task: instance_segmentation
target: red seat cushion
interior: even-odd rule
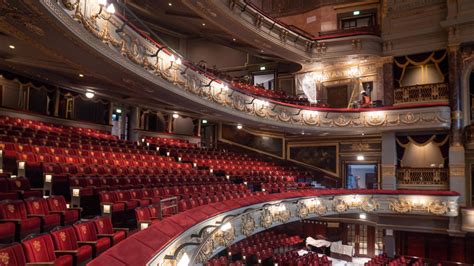
[[[65,227],[58,230],[55,230],[50,233],[52,237],[56,250],[77,250],[77,263],[81,263],[92,258],[92,247],[89,245],[84,245],[79,247],[77,243],[77,238],[75,234],[74,228],[69,226],[70,227]]]
[[[97,254],[99,254],[103,252],[109,248],[110,248],[111,245],[110,240],[109,238],[105,238],[105,237],[97,240],[97,244],[96,246],[97,250]]]
[[[126,238],[126,234],[125,231],[116,231],[118,232],[114,233],[113,240],[113,244],[115,245]]]
[[[7,222],[5,223],[0,223],[0,243],[10,243],[14,241],[15,235],[15,225],[16,224]]]
[[[16,243],[9,246],[4,247],[0,249],[0,265],[26,265],[26,260],[21,244]]]
[[[23,240],[22,245],[25,252],[26,258],[28,262],[53,262],[57,265],[72,265],[73,261],[72,256],[68,255],[56,258],[54,251],[54,245],[51,236],[48,234],[43,234],[41,235]]]

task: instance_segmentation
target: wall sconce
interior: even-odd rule
[[[18,169],[21,170],[25,170],[25,162],[23,161],[19,161],[18,164]]]
[[[359,218],[365,220],[367,217],[366,213],[360,213],[359,216]]]
[[[66,203],[67,210],[68,209],[70,208],[70,204],[68,203]]]
[[[94,98],[95,94],[92,90],[87,90],[85,93],[86,98],[90,99]]]
[[[182,160],[182,158],[180,157],[178,157],[178,161],[181,162]]]
[[[166,154],[169,158],[170,155],[170,152],[168,152],[170,151],[166,152]]]
[[[172,117],[175,119],[178,119],[180,117],[178,113],[174,112],[176,113],[173,113]]]
[[[193,163],[193,167],[196,168],[197,167],[197,163]]]
[[[243,184],[246,185],[249,183],[246,181],[244,181]]]
[[[230,179],[230,175],[226,175],[226,179],[229,180]]]
[[[144,142],[145,142],[145,138],[142,138],[141,141]]]
[[[262,192],[265,192],[267,190],[264,188],[262,188]]]
[[[147,142],[146,144],[148,148],[150,145],[151,144]]]
[[[104,204],[103,207],[103,214],[110,214],[112,210],[111,211],[112,206],[109,204]]]
[[[141,222],[143,223],[140,223],[140,230],[144,230],[148,228],[149,227],[149,223],[145,222]]]
[[[75,197],[80,197],[80,190],[79,188],[75,188],[73,189],[72,190],[72,196]]]
[[[212,168],[209,170],[211,174],[213,173],[213,169]]]
[[[238,130],[240,130],[244,127],[240,124],[238,124],[237,127]]]
[[[160,149],[160,147],[156,147],[156,151],[159,151]]]
[[[50,174],[46,174],[45,177],[44,182],[47,183],[51,183],[52,181],[52,175]]]
[[[366,158],[362,155],[357,155],[357,159],[358,161],[362,161]]]

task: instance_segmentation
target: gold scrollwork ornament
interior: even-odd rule
[[[347,211],[349,206],[348,205],[344,200],[340,199],[339,198],[336,202],[336,204],[334,206],[334,210],[339,213],[343,213],[343,212]]]
[[[306,218],[309,214],[309,209],[304,202],[299,202],[297,206],[297,216],[300,218]]]
[[[264,209],[261,214],[260,219],[260,226],[264,228],[268,228],[272,225],[273,221],[273,216],[269,209]]]
[[[446,202],[442,202],[439,200],[435,200],[430,202],[429,203],[427,206],[427,211],[430,213],[437,215],[442,215],[448,212],[448,206]]]
[[[241,233],[246,236],[250,236],[253,232],[254,231],[256,226],[254,218],[249,214],[245,214],[242,218],[241,227]]]
[[[412,210],[412,206],[411,205],[408,201],[404,200],[393,200],[389,205],[390,210],[400,213],[407,213],[411,211]]]

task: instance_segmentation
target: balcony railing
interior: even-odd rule
[[[346,35],[380,35],[380,28],[377,26],[369,26],[365,27],[362,27],[346,29],[338,29],[336,30],[319,32],[319,37],[322,38],[326,38],[343,37]]]
[[[397,171],[397,185],[399,189],[445,189],[449,188],[449,181],[448,168],[398,168]]]
[[[448,102],[449,98],[449,88],[447,83],[437,83],[435,84],[431,84],[411,86],[398,88],[394,89],[394,105],[410,104],[431,103]]]

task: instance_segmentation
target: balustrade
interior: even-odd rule
[[[405,87],[396,88],[394,91],[394,105],[410,104],[431,103],[435,103],[444,102],[448,103],[449,97],[449,88],[447,83],[437,83],[433,84],[418,85]]]
[[[405,188],[428,189],[445,189],[449,188],[449,181],[448,168],[398,168],[397,171],[397,180],[398,188]]]

